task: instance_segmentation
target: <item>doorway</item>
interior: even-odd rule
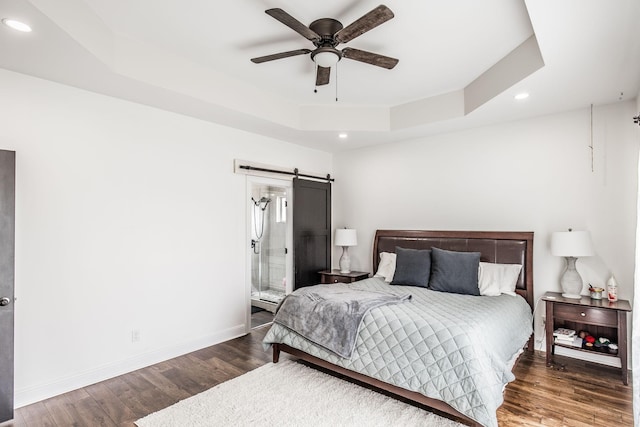
[[[272,323],[276,308],[285,295],[292,292],[292,224],[290,211],[291,189],[291,182],[265,178],[256,178],[248,179],[248,230],[249,242],[247,242],[249,256],[248,287],[250,291],[250,324],[252,329]]]
[[[14,274],[15,210],[15,151],[0,150],[0,423],[13,419],[14,401]]]

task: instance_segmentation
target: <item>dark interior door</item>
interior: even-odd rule
[[[319,283],[319,271],[329,269],[331,265],[331,182],[319,182],[293,178],[293,231],[294,253],[294,289],[306,286],[314,285]]]
[[[0,150],[0,423],[13,419],[14,395],[14,278],[14,246],[15,224],[15,152],[11,151]]]

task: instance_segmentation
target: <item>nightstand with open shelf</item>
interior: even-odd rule
[[[630,301],[620,300],[611,303],[606,299],[596,300],[584,295],[581,299],[564,298],[561,293],[547,292],[542,298],[546,304],[546,321],[545,325],[546,339],[546,365],[551,365],[556,346],[584,352],[600,354],[609,357],[616,357],[620,359],[622,380],[624,384],[628,386],[627,333],[627,313],[631,311]],[[594,337],[605,337],[618,344],[617,354],[611,354],[606,352],[586,349],[565,344],[554,342],[553,331],[558,328],[566,328],[578,331],[588,331]]]

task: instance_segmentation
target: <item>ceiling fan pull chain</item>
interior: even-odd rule
[[[336,62],[335,69],[335,93],[336,96],[335,101],[338,102],[338,65]]]

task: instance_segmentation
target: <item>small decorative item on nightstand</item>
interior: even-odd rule
[[[589,290],[591,299],[597,300],[601,300],[602,298],[602,294],[604,290],[604,288],[598,287],[594,287],[590,285]]]
[[[611,302],[616,302],[618,299],[618,285],[616,280],[613,274],[607,282],[607,286],[608,300]]]

